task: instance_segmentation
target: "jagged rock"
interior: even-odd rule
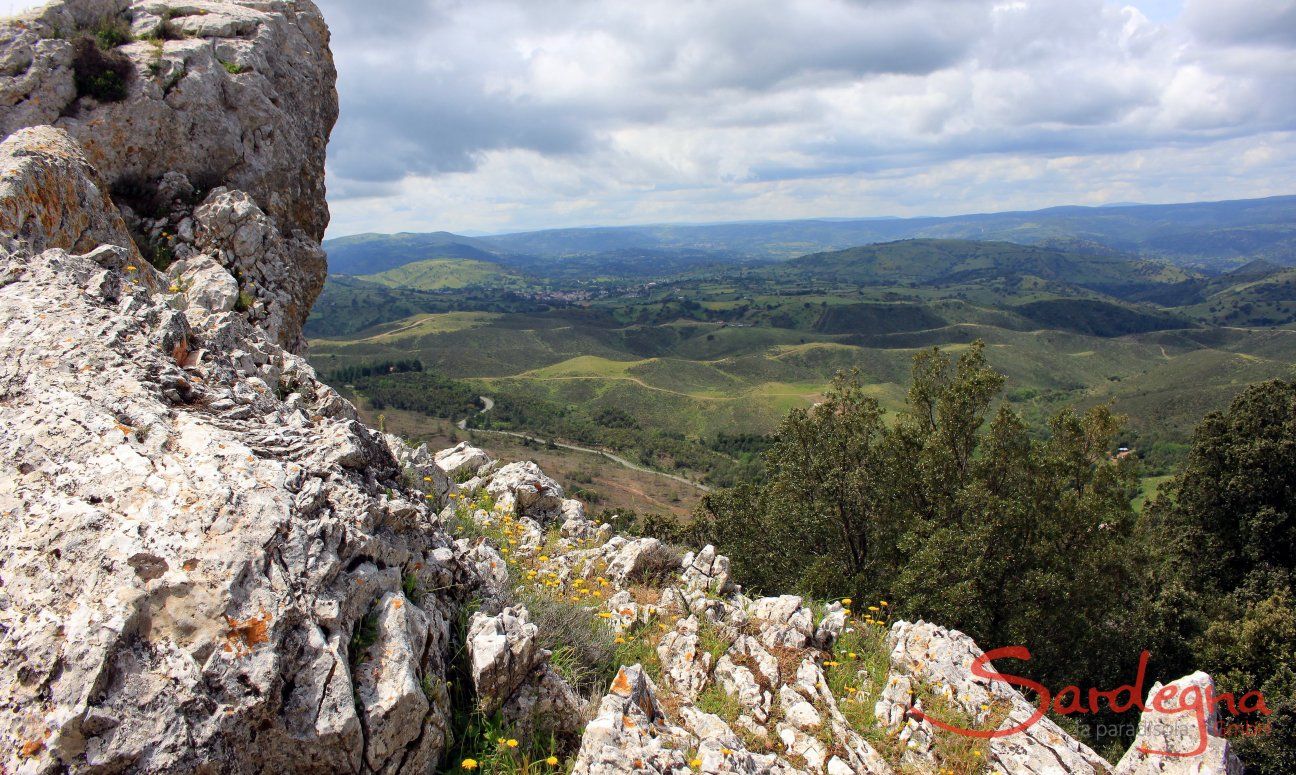
[[[561,523],[560,533],[563,537],[571,540],[595,543],[604,543],[611,538],[611,526],[606,523],[600,525],[586,518],[583,504],[579,500],[565,499],[562,503],[559,519]]]
[[[605,566],[602,575],[622,585],[667,573],[679,567],[679,554],[655,538],[639,538],[631,539],[621,536],[613,536],[590,557]],[[593,575],[593,563],[588,574]]]
[[[123,221],[110,199],[106,183],[88,162],[79,146],[62,131],[48,126],[19,130],[0,144],[0,233],[21,239],[33,253],[56,247],[76,253],[87,253],[105,244],[127,248],[134,263],[142,263]]]
[[[806,646],[810,639],[813,629],[813,619],[810,610],[802,606],[802,598],[795,596],[785,595],[777,598],[762,598],[754,602],[749,608],[751,616],[759,622],[761,641],[768,647],[773,648],[777,647],[798,649]]]
[[[374,613],[377,638],[360,658],[355,677],[357,699],[361,707],[365,732],[365,764],[375,772],[419,771],[435,763],[439,751],[443,745],[450,711],[447,694],[432,691],[441,674],[425,674],[424,655],[428,653],[429,634],[434,629],[426,614],[399,592],[387,592],[377,604]],[[448,633],[443,620],[436,628],[438,647],[430,653],[439,654]],[[438,658],[433,669],[442,669]]]
[[[825,650],[830,650],[845,628],[847,620],[845,610],[840,602],[833,602],[827,608],[823,617],[814,633],[812,642],[815,647]]]
[[[757,723],[763,724],[768,720],[773,699],[773,695],[757,679],[755,674],[746,665],[737,664],[727,652],[717,660],[713,673],[715,680],[727,694],[737,699],[746,714],[750,715]]]
[[[983,654],[972,639],[963,633],[920,621],[916,623],[896,622],[887,636],[891,669],[887,688],[876,709],[876,717],[887,719],[895,729],[897,720],[906,718],[904,711],[913,704],[914,694],[903,698],[909,677],[937,691],[945,692],[946,700],[956,704],[978,723],[985,723],[993,712],[1006,712],[1007,716],[998,728],[1002,729],[1024,724],[1035,711],[1034,706],[1012,687],[1002,682],[988,682],[973,675],[970,669],[972,661]],[[988,764],[1010,774],[1054,771],[1097,775],[1110,771],[1109,765],[1091,749],[1068,735],[1046,716],[1019,734],[991,739]],[[905,740],[916,739],[909,753],[930,756],[930,726],[909,718],[901,737]]]
[[[326,266],[319,244],[329,219],[324,194],[324,150],[337,113],[334,71],[324,19],[310,0],[289,3],[207,0],[198,4],[175,1],[66,0],[3,22],[0,32],[0,134],[8,135],[19,128],[50,124],[66,131],[85,149],[85,156],[111,186],[131,200],[116,202],[145,214],[150,223],[137,223],[140,241],[181,258],[206,251],[233,271],[225,251],[252,244],[247,233],[215,250],[193,250],[179,226],[192,215],[194,198],[220,186],[255,203],[264,216],[261,245],[271,254],[237,256],[250,274],[238,274],[241,289],[262,302],[252,317],[273,328],[272,338],[294,350],[301,346],[300,328],[322,286]],[[124,100],[113,102],[78,95],[72,63],[75,36],[89,34],[105,17],[119,13],[141,38],[115,49],[131,66]],[[40,245],[84,253],[95,245]]]
[[[544,524],[555,519],[561,514],[564,495],[563,488],[556,481],[544,474],[534,462],[527,461],[506,465],[493,474],[485,488],[498,504],[505,508],[514,510],[517,515],[531,517]]]
[[[426,443],[413,448],[398,437],[387,433],[384,437],[390,450],[406,474],[407,480],[413,488],[424,492],[426,500],[435,507],[444,506],[451,487],[450,481],[442,470],[435,462],[434,454],[430,453]]]
[[[549,665],[545,664],[529,676],[513,693],[501,708],[501,718],[518,736],[528,738],[553,736],[561,740],[573,740],[579,735],[583,722],[583,703],[571,686]]]
[[[426,589],[444,576],[470,588],[459,562],[447,563],[448,541],[421,505],[402,497],[399,469],[383,441],[355,421],[354,410],[314,377],[313,369],[236,314],[201,314],[201,327],[170,306],[162,278],[129,248],[104,245],[82,256],[61,249],[38,250],[10,233],[0,248],[0,767],[11,772],[353,771],[364,761],[378,771],[427,771],[441,752],[438,708],[409,689],[411,677],[442,679],[437,624],[459,605],[451,594],[395,608],[406,576]],[[86,223],[113,223],[102,196],[78,199],[88,216],[58,215],[68,201],[18,204],[44,223],[34,245],[80,245]],[[349,653],[366,611],[383,610],[379,635],[389,645],[377,660],[364,720],[357,716]],[[43,158],[50,191],[89,191],[99,185],[66,149],[52,162]],[[0,167],[11,168],[46,152],[50,129],[19,133],[0,146]]]
[[[190,259],[178,261],[168,268],[168,274],[173,278],[172,287],[182,294],[187,306],[203,312],[215,313],[228,312],[235,308],[239,297],[238,283],[224,267],[208,256],[200,255]]]
[[[684,753],[696,742],[684,729],[672,728],[664,722],[663,714],[655,698],[656,688],[639,664],[621,668],[601,702],[596,717],[586,726],[579,751],[572,771],[573,775],[621,775],[629,772],[678,775],[691,772]]]
[[[823,720],[821,716],[811,703],[789,686],[783,685],[779,690],[779,697],[783,712],[784,718],[789,724],[802,731],[818,730],[823,724]]]
[[[673,629],[664,635],[657,649],[662,668],[662,674],[670,690],[690,702],[695,701],[708,684],[713,661],[711,654],[701,651],[698,633],[699,623],[697,616],[691,615],[678,621]]]
[[[729,574],[730,563],[728,558],[717,553],[714,546],[708,545],[698,552],[687,554],[682,560],[683,569],[682,580],[687,590],[701,592],[712,595],[724,595],[736,589]]]
[[[221,265],[239,279],[239,288],[249,302],[246,313],[251,320],[267,330],[276,340],[295,346],[301,338],[301,324],[320,288],[319,275],[325,271],[325,258],[321,248],[300,233],[286,236],[247,192],[220,187],[212,191],[193,213],[193,250],[217,257]]]
[[[1242,775],[1243,767],[1227,739],[1220,735],[1218,705],[1210,704],[1203,716],[1206,744],[1201,753],[1193,754],[1202,745],[1203,735],[1196,712],[1191,710],[1169,713],[1158,712],[1153,700],[1164,686],[1157,682],[1149,691],[1134,742],[1114,769],[1114,775]],[[1209,701],[1200,698],[1215,696],[1213,679],[1205,673],[1199,671],[1171,683],[1176,689],[1174,696],[1163,700],[1163,707],[1168,710],[1183,707],[1185,689],[1199,692],[1196,696],[1204,704]]]
[[[472,679],[482,711],[489,715],[502,706],[537,667],[549,657],[536,641],[537,626],[529,621],[525,606],[507,607],[497,615],[490,616],[480,612],[475,613],[469,623],[467,645]]]
[[[791,775],[797,771],[781,762],[772,754],[756,754],[746,749],[741,739],[719,716],[703,712],[695,707],[686,706],[680,711],[685,726],[697,737],[697,759],[700,763],[698,770],[703,773],[740,773],[750,775],[766,775],[776,773],[780,775]]]
[[[437,452],[435,456],[435,462],[447,476],[454,478],[464,472],[469,472],[474,474],[485,473],[481,470],[495,462],[485,451],[471,445],[467,442],[461,442],[455,447]]]

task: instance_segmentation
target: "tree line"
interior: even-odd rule
[[[853,374],[839,374],[820,405],[790,412],[762,455],[764,477],[707,495],[689,525],[654,518],[646,530],[691,545],[713,542],[732,558],[736,576],[760,594],[800,593],[825,598],[888,601],[893,612],[908,619],[924,618],[965,632],[985,648],[1024,644],[1033,658],[1013,671],[1050,685],[1112,688],[1131,682],[1144,648],[1152,652],[1147,686],[1203,668],[1213,675],[1221,692],[1264,691],[1272,716],[1239,720],[1268,724],[1265,734],[1233,740],[1250,772],[1268,775],[1296,772],[1296,605],[1292,595],[1296,540],[1296,382],[1269,382],[1248,388],[1226,412],[1208,415],[1196,432],[1186,467],[1138,514],[1131,504],[1138,491],[1138,460],[1116,453],[1123,422],[1106,406],[1057,412],[1039,435],[1000,399],[1006,378],[990,367],[980,341],[956,359],[936,348],[916,355],[905,409],[890,418]],[[1118,756],[1120,746],[1097,743],[1102,753]]]

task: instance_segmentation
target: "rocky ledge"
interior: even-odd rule
[[[269,331],[273,339],[293,350],[301,349],[301,326],[323,285],[327,266],[319,242],[329,221],[323,190],[326,143],[337,114],[335,75],[323,16],[310,0],[248,0],[237,2],[150,0],[67,0],[0,23],[0,134],[7,135],[22,127],[52,125],[67,132],[82,148],[87,159],[106,181],[144,258],[159,267],[205,255],[231,271],[241,295],[240,312]]]

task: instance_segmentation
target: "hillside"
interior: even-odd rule
[[[362,234],[328,240],[325,249],[328,254],[330,273],[352,275],[378,274],[407,264],[434,258],[459,258],[489,261],[495,258],[489,245],[470,238],[445,232],[420,234],[406,233],[392,235]]]
[[[427,248],[434,246],[448,256],[504,261],[527,271],[560,271],[574,259],[593,259],[598,267],[626,255],[667,256],[696,267],[738,261],[784,260],[808,254],[907,239],[955,239],[1066,247],[1083,246],[1158,259],[1218,272],[1261,258],[1283,265],[1296,265],[1296,195],[1249,200],[1112,207],[1058,207],[1041,210],[942,217],[805,220],[692,225],[678,224],[546,230],[469,238],[442,232],[425,235],[360,235],[325,241],[333,272],[347,274],[375,273],[406,262],[432,257]],[[450,252],[441,246],[455,246],[463,252]],[[616,270],[617,274],[634,270],[632,266]]]
[[[1193,275],[1173,266],[1131,259],[1010,243],[943,239],[916,239],[804,256],[787,262],[784,271],[790,275],[864,285],[947,285],[1028,276],[1059,283],[1066,283],[1121,297],[1151,287],[1188,281]]]
[[[360,276],[359,280],[384,286],[426,291],[435,291],[487,286],[502,289],[512,286],[525,287],[527,281],[495,263],[464,258],[432,258],[408,263],[379,273]]]
[[[1248,381],[1282,375],[1284,359],[1296,358],[1296,341],[1268,329],[1296,321],[1296,290],[1283,283],[1288,271],[1261,261],[1223,275],[1201,275],[1162,262],[1048,247],[959,240],[910,240],[805,256],[773,265],[662,273],[581,291],[581,280],[536,276],[531,287],[507,292],[424,293],[398,288],[370,289],[349,278],[331,280],[307,328],[314,332],[311,359],[322,370],[413,357],[450,378],[469,380],[479,392],[534,411],[496,419],[512,429],[607,446],[668,471],[682,465],[706,482],[733,475],[711,447],[720,434],[765,434],[790,408],[811,405],[838,369],[860,368],[877,397],[891,407],[904,392],[905,363],[917,348],[960,347],[980,338],[992,344],[990,359],[1010,380],[1009,399],[1031,414],[1068,402],[1108,399],[1131,416],[1132,437],[1156,473],[1169,470],[1205,411],[1225,405]],[[586,416],[615,408],[647,427],[680,437],[664,445],[551,419],[565,406]],[[1157,409],[1152,423],[1145,385],[1166,383],[1170,393],[1156,391],[1170,409]],[[1237,361],[1239,370],[1216,366]]]

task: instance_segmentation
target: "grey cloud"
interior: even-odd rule
[[[629,124],[657,124],[679,114],[729,113],[732,121],[752,126],[791,118],[777,109],[750,111],[726,97],[726,91],[751,92],[861,77],[871,73],[925,73],[954,64],[966,55],[986,21],[984,4],[943,0],[882,3],[854,3],[814,0],[788,5],[741,0],[697,5],[683,17],[672,10],[685,7],[664,2],[658,14],[647,14],[638,3],[439,3],[399,0],[357,6],[346,0],[325,0],[322,5],[333,27],[342,96],[342,116],[332,145],[332,169],[338,177],[375,181],[474,169],[483,152],[518,147],[546,154],[569,154],[593,147],[600,132]],[[511,93],[499,84],[526,84],[537,57],[546,53],[544,37],[595,30],[608,37],[632,63],[624,89],[612,94],[556,95],[534,92]],[[520,52],[521,37],[541,38],[540,51]]]
[[[899,174],[937,179],[941,167],[1071,157],[1093,162],[1136,151],[1159,155],[1265,133],[1296,131],[1296,65],[1285,47],[1296,45],[1296,5],[1290,0],[1190,0],[1178,23],[1152,24],[1133,8],[1140,0],[639,0],[320,0],[333,31],[343,112],[330,149],[330,194],[336,209],[388,199],[422,218],[465,211],[436,182],[449,181],[509,227],[530,207],[581,222],[629,217],[636,195],[655,201],[653,217],[690,216],[700,201],[781,202],[775,191],[821,191]],[[734,186],[767,187],[760,197]]]
[[[1296,47],[1296,3],[1291,0],[1189,0],[1185,14],[1189,27],[1204,40],[1232,45],[1275,45],[1285,47]]]

